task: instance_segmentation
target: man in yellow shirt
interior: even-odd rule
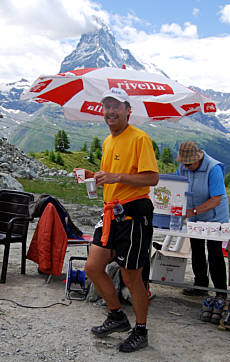
[[[129,337],[119,345],[119,352],[133,352],[148,345],[148,341],[146,325],[148,305],[148,295],[142,277],[143,266],[149,262],[149,250],[152,237],[152,225],[153,207],[148,195],[150,188],[158,183],[158,169],[151,139],[146,133],[128,124],[131,109],[130,100],[126,92],[119,88],[113,88],[104,94],[102,101],[105,121],[109,127],[111,133],[105,140],[103,144],[103,152],[100,171],[94,174],[97,185],[104,185],[104,208],[103,227],[100,223],[95,227],[94,239],[85,268],[87,274],[94,284],[101,296],[107,303],[109,310],[108,317],[102,325],[92,328],[92,333],[100,338],[115,332],[123,332],[129,330],[131,327],[126,315],[121,309],[120,303],[112,281],[104,270],[114,256],[120,266],[122,277],[131,294],[133,307],[136,317],[136,324]],[[112,209],[114,199],[118,199],[123,206],[126,220],[118,222],[114,219]]]

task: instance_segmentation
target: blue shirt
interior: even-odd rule
[[[209,174],[208,181],[208,183],[210,198],[215,196],[224,195],[225,193],[225,187],[223,173],[220,165],[216,164],[212,169]],[[179,169],[177,169],[176,174],[179,175]]]
[[[223,173],[220,165],[217,165],[213,167],[209,174],[208,182],[209,188],[210,197],[221,195],[224,195],[225,193],[225,187]]]
[[[188,195],[187,204],[187,208],[190,209],[195,208],[207,201],[211,198],[216,196],[220,196],[221,200],[219,205],[208,211],[190,218],[191,221],[214,221],[223,223],[224,222],[228,222],[229,218],[229,204],[228,197],[226,193],[224,182],[224,165],[219,161],[214,159],[202,150],[204,154],[203,160],[199,168],[198,167],[195,171],[191,171],[181,163],[178,168],[177,174],[187,177],[189,182],[189,189],[190,195]]]

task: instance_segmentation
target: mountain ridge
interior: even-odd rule
[[[90,143],[91,137],[98,136],[102,139],[109,133],[105,125],[88,122],[82,123],[69,121],[64,119],[62,108],[56,105],[40,104],[33,102],[23,102],[19,99],[23,90],[28,89],[30,85],[28,81],[23,78],[19,81],[0,85],[0,113],[3,117],[0,121],[0,136],[8,138],[11,142],[26,152],[32,149],[37,152],[47,149],[52,149],[54,136],[60,128],[65,130],[71,139],[71,149],[78,149],[86,142]],[[175,155],[178,148],[178,143],[190,138],[211,150],[211,154],[225,155],[223,159],[230,171],[230,163],[225,152],[230,152],[229,138],[230,134],[230,93],[216,92],[211,89],[203,90],[194,86],[190,86],[193,90],[203,94],[217,102],[218,110],[215,116],[208,116],[198,113],[181,120],[178,124],[173,126],[169,122],[153,123],[152,125],[146,124],[139,128],[147,129],[151,137],[157,139],[161,148],[169,144]],[[123,49],[117,42],[109,27],[102,24],[101,28],[96,31],[82,35],[74,50],[63,60],[60,66],[60,73],[76,68],[110,66],[121,67],[124,63],[127,68],[143,71],[151,69],[155,72],[168,76],[164,71],[154,64],[141,64],[131,53],[128,49]],[[215,151],[215,154],[210,147],[210,143]],[[221,151],[217,151],[217,144]]]

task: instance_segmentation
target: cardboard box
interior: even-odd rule
[[[185,271],[189,254],[190,247],[188,239],[185,239],[183,246],[179,252],[167,251],[162,251],[152,248],[151,258],[150,273],[149,279],[159,281],[163,283],[166,282],[183,283],[184,281]]]

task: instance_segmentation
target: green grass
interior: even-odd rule
[[[24,191],[30,192],[36,194],[41,194],[43,193],[48,194],[56,198],[61,199],[65,201],[70,203],[74,203],[82,205],[98,206],[103,207],[103,189],[100,187],[98,187],[98,199],[89,199],[87,193],[85,184],[76,184],[74,179],[64,178],[50,178],[49,181],[46,181],[39,179],[34,180],[22,179],[21,178],[17,180],[23,185]]]
[[[89,162],[88,156],[88,152],[75,151],[71,151],[73,152],[68,152],[60,154],[64,162],[64,166],[62,166],[50,161],[48,156],[43,152],[38,153],[34,153],[33,157],[38,160],[39,160],[43,163],[49,168],[53,167],[59,169],[64,169],[68,171],[68,172],[72,172],[74,168],[81,168],[88,169],[94,172],[100,169],[100,160],[96,159],[96,157],[94,157],[94,163]],[[169,164],[167,165],[162,162],[163,161],[157,160],[159,171],[161,173],[175,173],[177,168],[177,164]],[[56,156],[56,151],[55,154]]]
[[[22,184],[25,191],[37,194],[45,193],[57,198],[64,200],[67,202],[75,203],[83,205],[92,205],[103,206],[103,188],[99,187],[98,190],[98,199],[92,200],[89,199],[87,193],[85,184],[76,184],[74,178],[59,177],[61,178],[49,178],[49,181],[45,181],[41,179],[30,180],[21,178],[17,180]],[[55,163],[50,162],[47,156],[45,156],[44,152],[39,153],[35,153],[35,158],[43,162],[47,167],[52,168],[52,167],[65,169],[71,173],[74,167],[79,167],[95,171],[99,170],[100,164],[100,160],[95,160],[95,164],[90,163],[85,152],[75,151],[76,152],[62,153],[61,155],[64,160],[65,164],[64,166],[59,166]],[[163,162],[158,160],[159,173],[163,174],[166,173],[175,173],[177,168],[176,164],[165,165]],[[229,200],[230,200],[230,187],[226,187]]]
[[[51,168],[53,167],[59,169],[64,169],[68,171],[68,173],[73,171],[74,168],[81,168],[88,169],[92,171],[96,171],[99,170],[100,164],[100,160],[96,159],[96,156],[94,159],[94,163],[89,162],[88,156],[88,152],[75,151],[71,151],[73,152],[60,153],[61,157],[62,158],[64,162],[64,166],[59,165],[56,163],[52,162],[49,160],[49,156],[45,155],[45,152],[36,153],[35,152],[33,157],[38,160],[39,160],[43,163],[48,167]],[[56,156],[56,152],[54,152],[55,154]]]
[[[87,193],[85,184],[76,184],[74,178],[69,178],[63,177],[57,178],[53,177],[46,180],[39,179],[31,180],[19,178],[18,180],[22,185],[25,191],[37,194],[45,193],[68,202],[87,205],[92,205],[103,206],[103,188],[99,187],[98,190],[98,199],[92,200],[89,199]],[[100,169],[100,160],[95,158],[95,163],[90,163],[87,157],[88,155],[86,152],[76,151],[73,152],[61,153],[61,156],[64,161],[64,166],[57,165],[56,163],[50,161],[48,156],[43,152],[33,154],[34,158],[40,161],[50,168],[54,167],[60,169],[64,169],[71,173],[75,167],[87,169],[94,172]],[[174,164],[165,165],[160,161],[158,161],[159,173],[172,173],[176,171],[177,166]]]

